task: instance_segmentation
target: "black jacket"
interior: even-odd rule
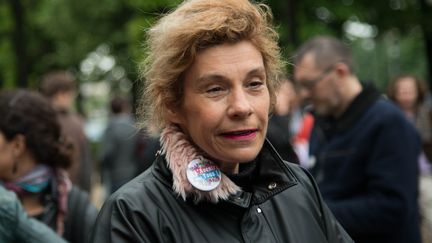
[[[323,118],[317,117],[314,129],[310,139],[310,154],[316,164],[312,171],[324,199],[331,210],[340,223],[357,243],[417,243],[421,242],[419,230],[418,197],[418,171],[417,162],[420,151],[420,140],[414,128],[405,118],[399,108],[382,98],[380,94],[370,86],[366,86],[363,90],[353,101],[346,111],[339,119]]]
[[[296,165],[282,161],[267,141],[257,159],[249,191],[243,191],[227,200],[217,203],[203,202],[195,203],[191,200],[184,201],[172,190],[172,172],[167,168],[164,156],[158,156],[152,167],[114,193],[105,203],[98,217],[92,236],[91,242],[113,242],[117,243],[128,242],[183,242],[188,243],[197,242],[261,242],[265,243],[278,242],[282,243],[299,242],[303,243],[348,242],[353,242],[335,219],[323,202],[316,185],[310,175],[306,173]]]

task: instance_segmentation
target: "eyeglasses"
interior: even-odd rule
[[[320,81],[324,80],[325,77],[332,72],[334,68],[334,64],[323,71],[323,73],[316,78],[314,79],[309,80],[297,81],[297,82],[299,89],[303,89],[309,91],[311,91]]]

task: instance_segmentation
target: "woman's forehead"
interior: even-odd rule
[[[258,49],[248,41],[245,41],[234,44],[224,44],[215,46],[202,51],[196,57],[190,68],[185,72],[185,76],[189,79],[191,75],[198,79],[218,78],[217,77],[230,75],[241,72],[242,73],[258,72],[266,74],[262,56]]]

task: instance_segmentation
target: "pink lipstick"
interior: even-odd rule
[[[235,140],[249,140],[255,138],[257,134],[257,130],[256,129],[250,130],[242,130],[230,132],[224,133],[222,133],[222,136],[228,139]]]

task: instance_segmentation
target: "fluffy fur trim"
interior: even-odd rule
[[[231,195],[238,193],[241,189],[228,178],[225,174],[221,172],[222,177],[221,182],[216,188],[210,191],[202,191],[192,186],[192,185],[187,178],[187,167],[189,162],[193,160],[202,158],[203,152],[198,150],[188,139],[178,126],[173,125],[169,125],[162,131],[160,140],[162,147],[162,153],[165,154],[167,164],[173,175],[173,190],[186,201],[187,197],[192,196],[196,202],[204,200],[210,201],[215,203],[221,200],[226,200]]]

